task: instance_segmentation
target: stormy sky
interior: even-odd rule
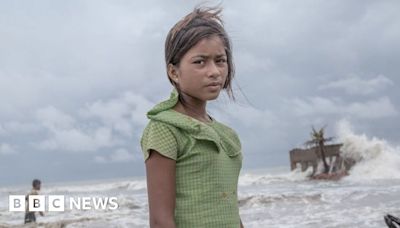
[[[153,105],[168,97],[172,87],[166,77],[164,59],[164,40],[169,29],[181,18],[193,9],[200,1],[169,1],[87,0],[54,1],[4,0],[0,4],[0,186],[29,183],[35,176],[46,182],[69,181],[144,176],[144,163],[138,140],[147,121],[145,114]],[[235,129],[241,138],[244,157],[243,170],[287,165],[289,171],[288,150],[298,147],[308,140],[311,126],[320,127],[326,126],[328,136],[335,136],[335,124],[343,118],[350,122],[357,133],[384,139],[394,146],[400,145],[399,97],[400,69],[400,2],[396,0],[367,1],[319,1],[315,0],[293,1],[256,0],[244,1],[222,1],[226,29],[232,40],[236,75],[234,86],[237,102],[232,102],[224,95],[208,105],[211,116]],[[210,6],[220,2],[209,1]]]

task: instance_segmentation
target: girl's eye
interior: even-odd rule
[[[226,59],[219,59],[218,58],[217,63],[226,63],[227,62]]]
[[[196,64],[203,64],[206,62],[203,60],[197,60],[192,63]]]

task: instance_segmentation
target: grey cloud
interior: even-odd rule
[[[146,124],[147,120],[146,116],[142,115],[154,105],[154,104],[142,96],[128,91],[119,97],[104,101],[95,101],[94,103],[88,104],[83,108],[79,111],[80,115],[85,118],[89,118],[100,119],[102,123],[127,136],[131,136],[134,130],[134,125],[143,126]]]
[[[398,116],[398,112],[397,108],[396,108],[388,97],[382,97],[380,98],[375,100],[371,100],[364,103],[354,103],[349,105],[348,108],[348,112],[353,115],[355,116],[359,116],[360,118],[373,119],[389,117],[394,117]]]
[[[0,136],[3,135],[7,134],[6,133],[6,131],[2,125],[0,123]]]
[[[42,141],[37,144],[37,149],[46,150],[56,151],[79,152],[92,152],[98,150],[102,148],[106,148],[111,147],[118,144],[118,143],[113,137],[111,130],[103,127],[98,128],[89,130],[84,130],[75,128],[65,129],[53,129],[52,134],[49,138]]]
[[[52,106],[48,106],[50,107],[43,108],[36,111],[36,117],[41,124],[47,128],[51,130],[62,129],[68,129],[72,127],[75,123],[76,122],[74,118]]]
[[[386,77],[382,75],[378,75],[377,77],[363,80],[362,78],[356,76],[352,76],[342,79],[328,83],[329,84],[319,86],[319,90],[328,89],[342,89],[346,92],[351,95],[366,95],[375,93],[380,91],[386,88],[386,87],[394,85],[393,81]]]
[[[3,126],[0,126],[0,135],[1,135],[3,131],[3,135],[9,135],[7,136],[26,134],[35,134],[40,132],[42,128],[40,123],[32,122],[24,122],[14,121],[11,121],[4,123]]]
[[[54,150],[77,152],[92,152],[104,148],[111,148],[123,144],[125,140],[131,139],[135,133],[139,135],[138,129],[142,129],[147,121],[146,116],[143,114],[154,105],[142,96],[129,92],[125,92],[121,96],[104,101],[100,100],[87,104],[72,116],[54,107],[48,107],[40,109],[36,112],[36,118],[49,132],[49,137],[37,143],[36,149],[56,151]]]
[[[134,154],[123,148],[119,148],[111,153],[111,154],[103,156],[95,156],[94,158],[94,162],[99,163],[119,163],[124,162],[122,163],[131,162],[138,159],[138,156],[135,156]]]
[[[18,153],[16,149],[11,145],[7,143],[0,143],[0,155],[7,155],[16,154]]]
[[[36,117],[40,122],[49,132],[48,138],[37,143],[36,148],[43,150],[52,150],[71,151],[75,152],[80,151],[94,151],[103,147],[110,147],[116,143],[112,138],[112,130],[105,127],[97,127],[91,128],[86,126],[85,122],[79,122],[73,117],[53,107],[46,107],[48,108],[39,109],[36,113]]]
[[[377,99],[369,100],[363,102],[359,102],[347,103],[339,99],[334,99],[319,97],[310,97],[312,98],[302,99],[296,98],[289,102],[296,114],[301,116],[304,115],[336,115],[345,116],[349,115],[360,118],[371,119],[377,119],[381,118],[397,116],[398,115],[398,111],[392,103],[388,97],[382,97]]]

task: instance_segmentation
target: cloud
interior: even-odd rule
[[[7,134],[6,133],[6,131],[4,127],[0,124],[0,136],[3,135]]]
[[[94,129],[86,130],[86,131],[79,129],[75,128],[65,129],[55,129],[51,132],[53,133],[51,137],[43,141],[38,143],[37,148],[44,150],[57,150],[75,152],[92,152],[102,148],[106,148],[111,147],[118,144],[112,137],[112,133],[110,129],[102,127]]]
[[[320,97],[311,97],[313,98],[301,99],[297,98],[289,102],[289,105],[296,115],[302,116],[323,115],[349,115],[365,119],[377,119],[381,118],[397,116],[398,115],[398,111],[392,103],[388,97],[383,97],[376,99],[372,100],[368,100],[364,102],[355,102],[346,104],[345,102],[340,99],[332,99]]]
[[[347,108],[348,113],[354,115],[358,116],[362,118],[370,119],[374,119],[381,118],[397,116],[398,115],[398,111],[394,105],[392,103],[388,97],[382,97],[380,98],[375,100],[371,100],[364,103],[358,103],[358,102],[350,104]]]
[[[7,155],[16,154],[18,153],[14,147],[7,143],[0,143],[0,155]]]
[[[36,111],[36,117],[43,125],[51,130],[64,129],[68,129],[72,127],[75,122],[75,119],[71,116],[63,112],[52,106],[48,106],[50,107],[43,108]]]
[[[361,78],[356,76],[352,76],[347,78],[331,82],[325,85],[321,85],[318,89],[320,90],[331,89],[342,89],[347,93],[351,95],[366,95],[373,94],[384,89],[388,86],[390,86],[394,84],[392,80],[382,75],[378,75],[377,77],[370,79],[365,80]]]
[[[320,97],[314,97],[312,98],[308,98],[304,99],[296,98],[289,102],[288,107],[289,105],[289,110],[291,109],[296,114],[302,116],[306,115],[327,114],[335,114],[340,112],[339,109],[338,105],[331,99]]]
[[[107,161],[105,157],[101,156],[95,156],[94,158],[94,162],[99,163],[107,163]]]
[[[101,126],[91,126],[89,122],[80,122],[73,117],[53,107],[46,107],[48,108],[39,109],[36,113],[36,118],[49,132],[48,138],[36,144],[36,148],[43,150],[57,150],[77,152],[82,151],[94,151],[106,147],[110,147],[116,144],[116,140],[113,140],[112,130],[109,128]]]
[[[136,135],[138,135],[147,122],[145,113],[154,105],[142,96],[128,91],[114,98],[103,100],[99,100],[89,103],[78,109],[74,116],[52,106],[37,110],[35,115],[36,119],[44,129],[48,131],[47,138],[35,144],[35,147],[41,150],[56,150],[76,152],[92,152],[101,149],[114,147],[123,144],[127,144],[134,136],[135,131],[137,130]]]
[[[150,102],[144,97],[133,93],[128,91],[121,96],[111,99],[105,101],[99,100],[87,105],[79,111],[81,117],[88,118],[99,119],[104,125],[109,127],[125,136],[131,136],[134,130],[134,126],[143,126],[147,123],[147,119],[145,114],[154,104]]]
[[[111,154],[107,156],[95,156],[94,158],[94,162],[99,163],[110,163],[127,162],[135,161],[136,157],[134,154],[130,153],[125,149],[123,148],[121,148],[115,151]]]
[[[26,134],[33,134],[38,133],[41,129],[40,125],[36,123],[30,122],[25,122],[13,121],[9,121],[11,122],[4,123],[2,127],[0,124],[0,135],[3,133],[5,135]]]

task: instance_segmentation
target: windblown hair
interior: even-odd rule
[[[221,38],[224,45],[227,58],[228,70],[227,78],[223,87],[227,92],[228,96],[234,100],[234,97],[232,89],[232,80],[234,76],[234,65],[233,63],[231,46],[229,38],[224,28],[223,22],[220,16],[222,9],[220,8],[208,8],[198,7],[179,21],[172,27],[167,36],[165,43],[165,58],[167,69],[169,64],[179,66],[182,57],[194,46],[201,40],[216,35]],[[180,92],[175,82],[169,78],[172,85]]]

